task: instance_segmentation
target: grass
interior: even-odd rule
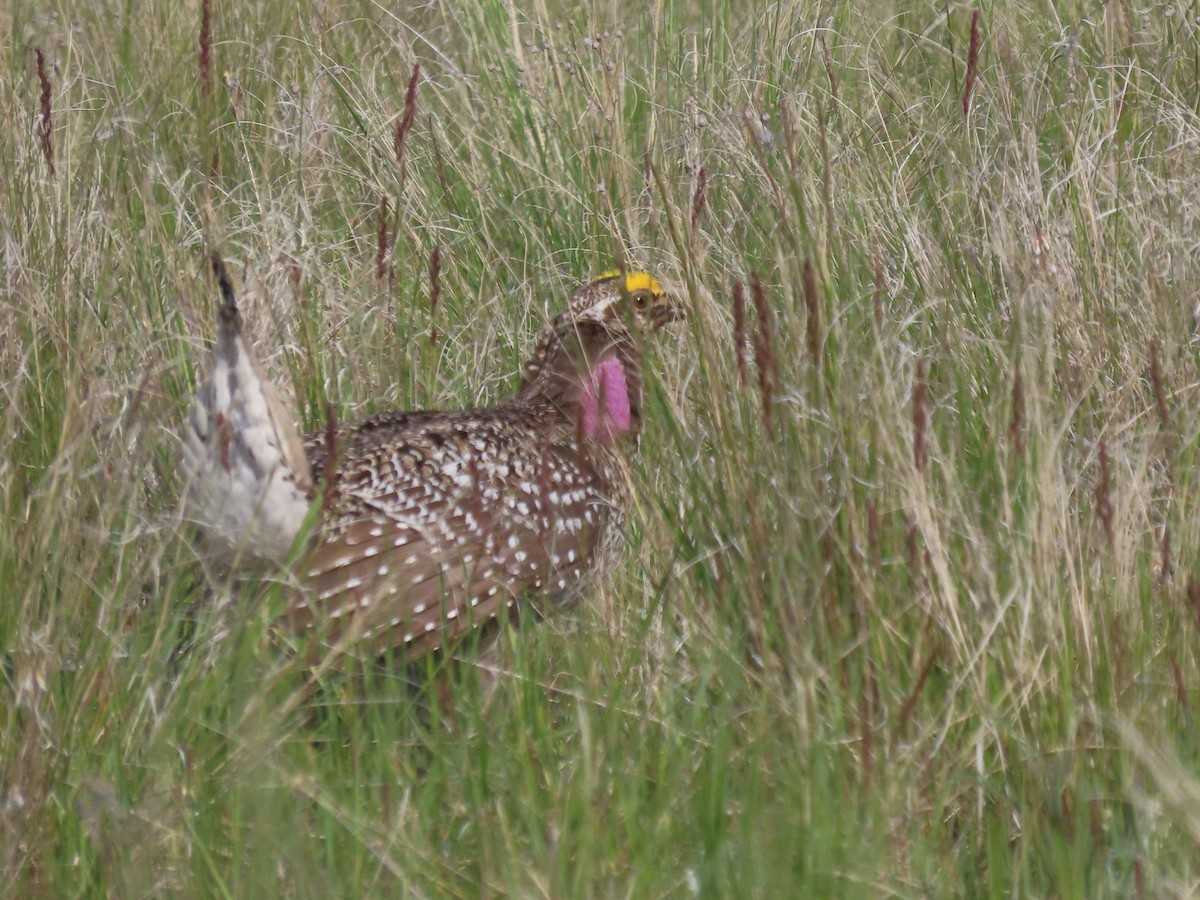
[[[973,68],[970,6],[663,2],[621,19],[622,6],[314,4],[236,4],[13,5],[0,13],[7,39],[0,75],[0,298],[0,648],[0,883],[8,896],[1186,896],[1200,892],[1200,704],[1196,332],[1200,63],[1195,19],[1181,6],[1021,1],[982,7]],[[177,434],[212,335],[215,301],[201,273],[211,244],[238,267],[251,336],[307,428],[393,406],[469,406],[504,396],[539,326],[588,275],[621,262],[652,268],[689,306],[688,328],[654,348],[637,504],[621,574],[581,612],[504,636],[495,657],[474,653],[411,688],[376,670],[335,677],[315,696],[270,631],[278,587],[231,583],[203,566],[178,518]],[[440,677],[453,688],[454,706],[433,716],[426,696]],[[402,143],[396,140],[415,63],[420,65]],[[430,310],[435,250],[440,301]]]

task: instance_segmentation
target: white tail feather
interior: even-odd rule
[[[184,429],[183,470],[186,486],[186,516],[200,526],[210,547],[226,562],[284,562],[308,514],[312,489],[311,473],[294,423],[241,333],[241,321],[231,283],[219,256],[214,253],[211,263],[222,293],[218,332],[207,381],[200,387]]]

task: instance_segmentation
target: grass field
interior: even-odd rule
[[[0,11],[0,302],[0,895],[18,897],[692,896],[1193,896],[1200,892],[1200,508],[1197,304],[1200,300],[1200,24],[1187,4],[1017,0],[975,8],[944,3],[686,2],[563,4],[317,2],[128,3],[11,3]],[[497,655],[463,657],[410,687],[371,667],[306,692],[304,668],[271,635],[281,591],[208,572],[179,516],[178,431],[213,337],[216,299],[203,272],[207,247],[219,246],[236,270],[255,343],[307,429],[394,406],[470,406],[505,396],[539,326],[593,273],[622,264],[651,268],[689,307],[687,327],[655,345],[630,542],[619,576],[579,612],[503,636]],[[439,683],[453,689],[452,707],[428,702]]]

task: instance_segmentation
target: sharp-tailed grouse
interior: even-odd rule
[[[639,335],[679,317],[678,306],[649,274],[610,272],[575,292],[567,308],[542,331],[515,396],[493,407],[461,411],[395,411],[301,437],[243,337],[232,284],[218,255],[211,262],[223,298],[209,377],[197,396],[183,435],[187,514],[226,560],[289,565],[300,586],[284,617],[293,630],[316,629],[327,642],[364,642],[374,652],[396,649],[412,659],[441,647],[527,600],[566,605],[577,599],[581,587],[618,557],[628,493],[625,466],[637,445],[642,417]],[[320,521],[305,529],[310,510]],[[307,535],[302,546],[293,547],[302,529]]]

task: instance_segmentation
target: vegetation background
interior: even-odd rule
[[[1200,892],[1200,581],[1196,308],[1200,293],[1200,45],[1195,7],[1183,3],[1000,0],[980,8],[946,2],[455,2],[100,2],[7,3],[0,11],[0,435],[0,892],[7,896],[1189,896]],[[178,513],[178,426],[206,359],[216,301],[203,269],[208,246],[219,245],[238,270],[253,338],[309,429],[387,407],[485,404],[508,393],[538,326],[596,271],[623,263],[651,268],[688,304],[689,325],[656,347],[635,517],[621,576],[579,613],[506,635],[495,658],[473,653],[413,688],[370,669],[305,692],[303,667],[271,638],[276,590],[206,572]],[[450,686],[452,705],[429,702],[434,683]]]

